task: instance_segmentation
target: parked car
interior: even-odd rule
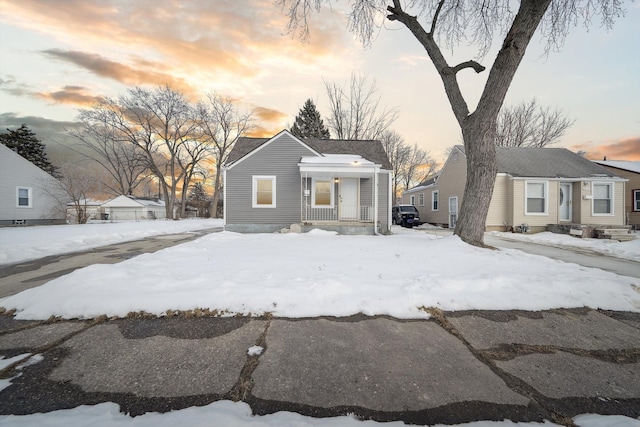
[[[416,207],[412,205],[406,205],[397,205],[392,208],[392,223],[401,226],[410,228],[421,224],[420,220],[419,213]]]

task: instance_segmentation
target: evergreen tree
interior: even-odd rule
[[[7,129],[8,133],[4,133],[0,134],[0,142],[21,156],[51,175],[56,176],[58,168],[51,164],[46,155],[45,146],[25,124],[16,130]]]
[[[305,103],[303,107],[299,112],[295,119],[295,123],[290,130],[293,135],[300,137],[311,137],[323,139],[327,139],[330,138],[329,130],[325,128],[323,121],[320,114],[317,110],[315,105],[311,99],[308,99]]]

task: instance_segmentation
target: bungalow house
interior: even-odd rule
[[[66,202],[64,196],[57,197],[51,194],[58,188],[58,181],[52,176],[4,145],[0,143],[0,226],[21,225],[35,225],[64,224],[66,219],[66,213],[64,209]]]
[[[165,205],[164,201],[156,199],[138,198],[131,196],[121,195],[102,204],[100,207],[103,218],[115,221],[122,220],[133,220],[164,219],[166,216]]]
[[[622,226],[624,222],[624,189],[625,179],[564,148],[527,148],[497,147],[496,152],[498,171],[486,223],[486,231],[530,230],[535,232],[546,230],[548,225],[568,225],[577,224],[599,226]],[[458,144],[452,151],[439,174],[433,179],[403,193],[403,203],[416,203],[422,221],[454,228],[464,192],[466,177],[466,157],[464,147]]]
[[[616,174],[619,176],[628,180],[625,185],[625,193],[624,197],[626,202],[625,205],[626,225],[631,225],[636,230],[640,229],[640,161],[628,161],[605,160],[593,162]]]
[[[298,138],[285,130],[270,138],[238,138],[224,167],[224,209],[225,229],[238,232],[272,232],[288,228],[306,231],[315,228],[336,231],[345,234],[370,234],[388,232],[391,218],[391,166],[380,141],[336,140],[324,140],[309,138]]]

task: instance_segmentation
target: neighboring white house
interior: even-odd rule
[[[0,143],[0,226],[21,225],[36,225],[59,224],[65,223],[64,199],[61,208],[60,202],[43,189],[54,189],[58,187],[58,181],[53,177],[12,150]]]
[[[84,199],[79,201],[79,205],[82,209],[86,210],[87,218],[89,220],[99,220],[103,218],[101,216],[102,212],[101,206],[104,202],[91,199]],[[67,203],[67,222],[73,224],[77,224],[77,211],[75,202]]]
[[[121,195],[100,205],[101,213],[105,215],[104,219],[116,221],[121,220],[134,220],[163,219],[166,217],[165,205],[164,201],[156,199],[137,198],[132,196]]]

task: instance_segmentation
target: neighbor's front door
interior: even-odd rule
[[[572,183],[560,183],[558,196],[559,200],[559,219],[564,222],[572,220]]]
[[[358,179],[350,178],[341,178],[339,188],[339,220],[358,220]]]
[[[458,210],[458,199],[457,195],[449,198],[449,228],[455,228],[457,222]]]

